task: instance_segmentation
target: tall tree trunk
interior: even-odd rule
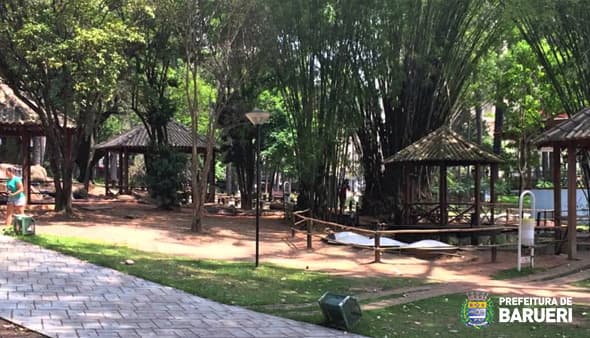
[[[198,86],[195,75],[194,82],[195,89],[193,95],[193,106],[191,108],[191,128],[192,146],[191,181],[192,203],[192,207],[191,230],[194,232],[203,232],[201,215],[202,211],[201,199],[199,193],[199,172],[198,141],[197,128],[198,130]],[[200,177],[202,179],[206,180],[206,177]]]
[[[480,145],[482,144],[482,129],[483,125],[482,120],[482,108],[480,104],[478,104],[475,109],[476,117],[475,121],[476,125],[476,143]]]
[[[60,139],[55,136],[61,132],[54,129],[46,130],[48,145],[50,165],[53,173],[55,192],[55,211],[64,211],[66,214],[71,215],[73,211],[72,206],[72,184],[73,162],[71,159],[70,153],[71,141],[67,142],[73,135],[66,135]]]
[[[204,205],[207,199],[207,192],[209,180],[208,179],[210,173],[213,156],[215,138],[215,134],[217,117],[216,118],[217,112],[212,109],[211,108],[209,118],[209,126],[207,136],[206,152],[204,155],[204,165],[199,174],[199,179],[197,183],[198,199],[193,202],[193,220],[200,227],[200,231],[202,231],[202,221],[204,213]],[[214,190],[214,187],[210,188]]]
[[[502,140],[504,120],[505,104],[502,102],[503,98],[499,98],[496,100],[495,109],[494,129],[493,138],[493,153],[497,154],[501,154],[502,148]],[[497,170],[494,177],[497,180]]]
[[[253,206],[252,202],[253,192],[254,170],[252,166],[248,165],[244,166],[236,164],[236,170],[238,178],[238,182],[240,194],[241,204],[241,208],[245,210],[251,210]]]
[[[232,166],[231,162],[226,164],[225,173],[225,182],[226,180],[225,188],[227,195],[231,195],[233,191],[233,179]]]
[[[32,165],[42,165],[43,163],[45,147],[45,141],[44,137],[40,136],[35,136],[37,137],[33,137],[33,150],[32,161]]]

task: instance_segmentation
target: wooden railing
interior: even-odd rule
[[[441,214],[439,202],[417,202],[415,203],[410,203],[405,205],[405,209],[409,210],[407,223],[414,224],[440,224],[440,220]],[[463,224],[471,224],[471,215],[475,210],[475,206],[473,203],[457,202],[449,202],[447,205],[448,219],[448,223]]]
[[[494,203],[484,202],[481,204],[480,219],[480,224],[487,224],[491,225],[498,224],[517,224],[520,217],[518,214],[518,208],[515,204],[501,203]],[[436,202],[420,202],[416,203],[406,204],[405,209],[409,210],[407,216],[406,223],[411,224],[440,224],[440,205]],[[472,203],[456,202],[448,202],[448,224],[471,224],[473,221],[471,217],[475,210],[475,205]],[[523,213],[529,217],[533,218],[547,226],[547,221],[553,219],[553,209],[537,209],[535,215],[531,215],[532,211],[530,208],[524,208]],[[590,220],[589,216],[579,216],[578,220],[586,221]],[[562,220],[567,213],[566,211],[562,211]],[[585,210],[577,210],[579,212]],[[536,225],[541,226],[541,224]]]

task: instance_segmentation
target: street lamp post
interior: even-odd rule
[[[255,108],[252,112],[246,113],[246,116],[251,123],[257,128],[256,145],[256,184],[257,188],[256,197],[256,233],[255,266],[258,267],[259,265],[259,229],[260,207],[260,184],[261,186],[260,171],[261,164],[260,157],[261,131],[261,125],[265,123],[270,118],[270,113],[266,112],[260,110]]]

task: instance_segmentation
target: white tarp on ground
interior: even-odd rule
[[[346,231],[328,235],[328,241],[332,243],[365,246],[374,246],[375,243],[373,238],[361,235],[353,232]],[[386,237],[381,237],[380,242],[380,247],[403,247],[407,245],[407,243],[399,241]]]
[[[407,245],[406,248],[451,248],[454,247],[446,243],[434,240],[427,239],[425,240],[421,240]]]
[[[401,247],[409,249],[411,248],[416,249],[450,249],[455,247],[446,243],[429,239],[417,241],[410,244],[392,239],[387,237],[381,237],[380,242],[380,247]],[[329,234],[326,240],[330,243],[373,247],[375,243],[373,238],[348,231],[343,232]]]

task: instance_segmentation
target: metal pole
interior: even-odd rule
[[[256,249],[255,266],[258,267],[259,265],[259,228],[260,206],[260,165],[261,167],[260,160],[260,140],[261,136],[260,127],[260,123],[255,127],[257,127],[257,134],[256,145],[257,149],[256,154],[256,180],[257,184],[256,205]]]

